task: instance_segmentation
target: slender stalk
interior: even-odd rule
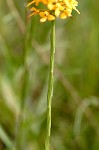
[[[51,105],[53,93],[53,81],[54,75],[53,77],[54,67],[54,61],[55,47],[55,21],[52,21],[51,24],[51,32],[50,39],[51,43],[50,56],[50,61],[49,76],[48,90],[47,97],[47,124],[46,131],[45,146],[45,150],[50,150],[50,140],[51,126]]]
[[[21,105],[20,110],[21,108],[20,113],[18,117],[17,127],[16,140],[15,150],[23,150],[23,148],[24,142],[26,137],[23,136],[24,130],[24,117],[25,113],[24,115],[25,109],[26,102],[25,104],[26,96],[26,90],[27,84],[28,74],[25,67],[25,63],[24,65],[24,69],[23,80],[22,90],[21,97]]]
[[[28,43],[28,35],[29,37],[28,32],[28,28],[26,29],[25,40],[25,44],[23,54],[22,60],[23,76],[22,82],[21,93],[20,99],[21,99],[20,109],[20,113],[18,117],[16,131],[16,137],[15,146],[15,150],[23,150],[24,148],[24,146],[25,138],[23,134],[24,134],[24,117],[25,113],[26,99],[27,90],[28,82],[28,67],[26,61],[26,60],[28,49],[30,45]]]
[[[23,150],[22,146],[23,148],[23,132],[24,128],[23,130],[24,126],[23,128],[24,120],[24,114],[25,106],[25,102],[26,96],[25,98],[26,94],[27,80],[28,76],[26,75],[28,75],[26,67],[25,60],[22,61],[24,61],[23,66],[23,72],[24,70],[23,75],[23,81],[22,85],[21,98],[21,99],[20,114],[19,114],[17,122],[17,127],[16,131],[17,129],[16,134],[16,144],[15,142],[16,146],[15,144],[15,150]],[[23,57],[25,57],[24,55]]]

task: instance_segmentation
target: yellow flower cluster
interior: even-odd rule
[[[33,4],[32,8],[30,8],[31,13],[30,16],[37,14],[41,15],[40,16],[40,22],[45,22],[47,20],[52,21],[50,20],[55,20],[56,17],[60,17],[61,19],[65,19],[65,18],[73,16],[71,14],[73,9],[77,11],[79,14],[79,11],[75,8],[78,6],[78,2],[75,0],[32,0],[32,2],[28,3],[27,7],[28,7]],[[45,9],[39,9],[39,6],[41,2],[45,7]]]

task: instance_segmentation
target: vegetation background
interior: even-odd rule
[[[28,1],[24,0],[0,0],[0,150],[11,150],[16,139],[17,118],[20,111],[20,106],[22,103],[22,97],[25,103],[23,130],[23,134],[24,150],[44,150],[44,142],[46,122],[46,99],[48,75],[49,63],[50,39],[50,22],[40,23],[38,17],[28,18],[28,11],[25,7]],[[51,144],[51,150],[99,150],[99,16],[98,18],[99,10],[99,0],[84,0],[79,2],[79,6],[78,8],[81,13],[79,16],[76,12],[73,12],[73,17],[66,20],[57,19],[56,24],[56,44],[54,88],[54,94],[52,104],[52,121]],[[24,72],[24,67],[26,72],[24,85],[23,83]]]

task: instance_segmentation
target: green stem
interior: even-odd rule
[[[17,134],[16,141],[16,149],[14,150],[23,150],[24,142],[26,137],[24,137],[23,133],[24,135],[24,119],[25,111],[26,99],[26,95],[28,80],[28,73],[27,68],[25,63],[24,61],[23,68],[24,69],[23,72],[24,70],[23,77],[22,89],[21,94],[21,100],[20,113],[18,117],[17,129],[17,133],[15,134]]]
[[[26,61],[27,54],[29,46],[28,41],[27,43],[28,39],[28,29],[26,30],[25,41],[25,45],[23,53],[22,61],[23,73],[23,79],[22,83],[21,96],[20,95],[21,100],[20,109],[20,113],[18,117],[16,131],[16,137],[15,146],[15,150],[21,150],[25,149],[23,148],[24,146],[25,140],[26,136],[25,138],[24,135],[23,135],[25,131],[24,130],[24,117],[25,113],[26,97],[27,92],[28,80],[28,69]]]
[[[50,57],[50,63],[49,78],[48,88],[47,99],[47,124],[46,131],[45,146],[45,150],[50,150],[50,140],[51,126],[51,105],[53,93],[53,81],[54,75],[53,77],[54,67],[54,61],[55,47],[55,20],[51,22],[51,34],[50,38],[51,42]]]

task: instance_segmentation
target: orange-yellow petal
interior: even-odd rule
[[[51,15],[49,15],[48,18],[49,21],[55,20],[55,16]]]
[[[48,7],[49,10],[54,10],[55,9],[55,5],[51,4],[53,3],[48,3],[47,7]]]
[[[47,19],[46,15],[45,17],[41,18],[40,21],[41,22],[45,22]]]
[[[76,10],[79,15],[80,13],[75,7],[75,11]]]
[[[49,0],[41,0],[43,4],[47,5],[48,1]]]
[[[67,17],[67,15],[63,12],[62,14],[61,12],[60,18],[62,19],[66,19]]]
[[[57,18],[60,14],[60,10],[57,8],[55,11],[55,15]]]
[[[28,7],[33,4],[34,4],[34,1],[33,1],[29,3],[28,2],[27,7]]]
[[[35,11],[38,10],[34,7],[33,7],[29,10],[31,11]]]
[[[40,17],[44,17],[45,15],[45,13],[43,12],[41,12],[39,13]]]

